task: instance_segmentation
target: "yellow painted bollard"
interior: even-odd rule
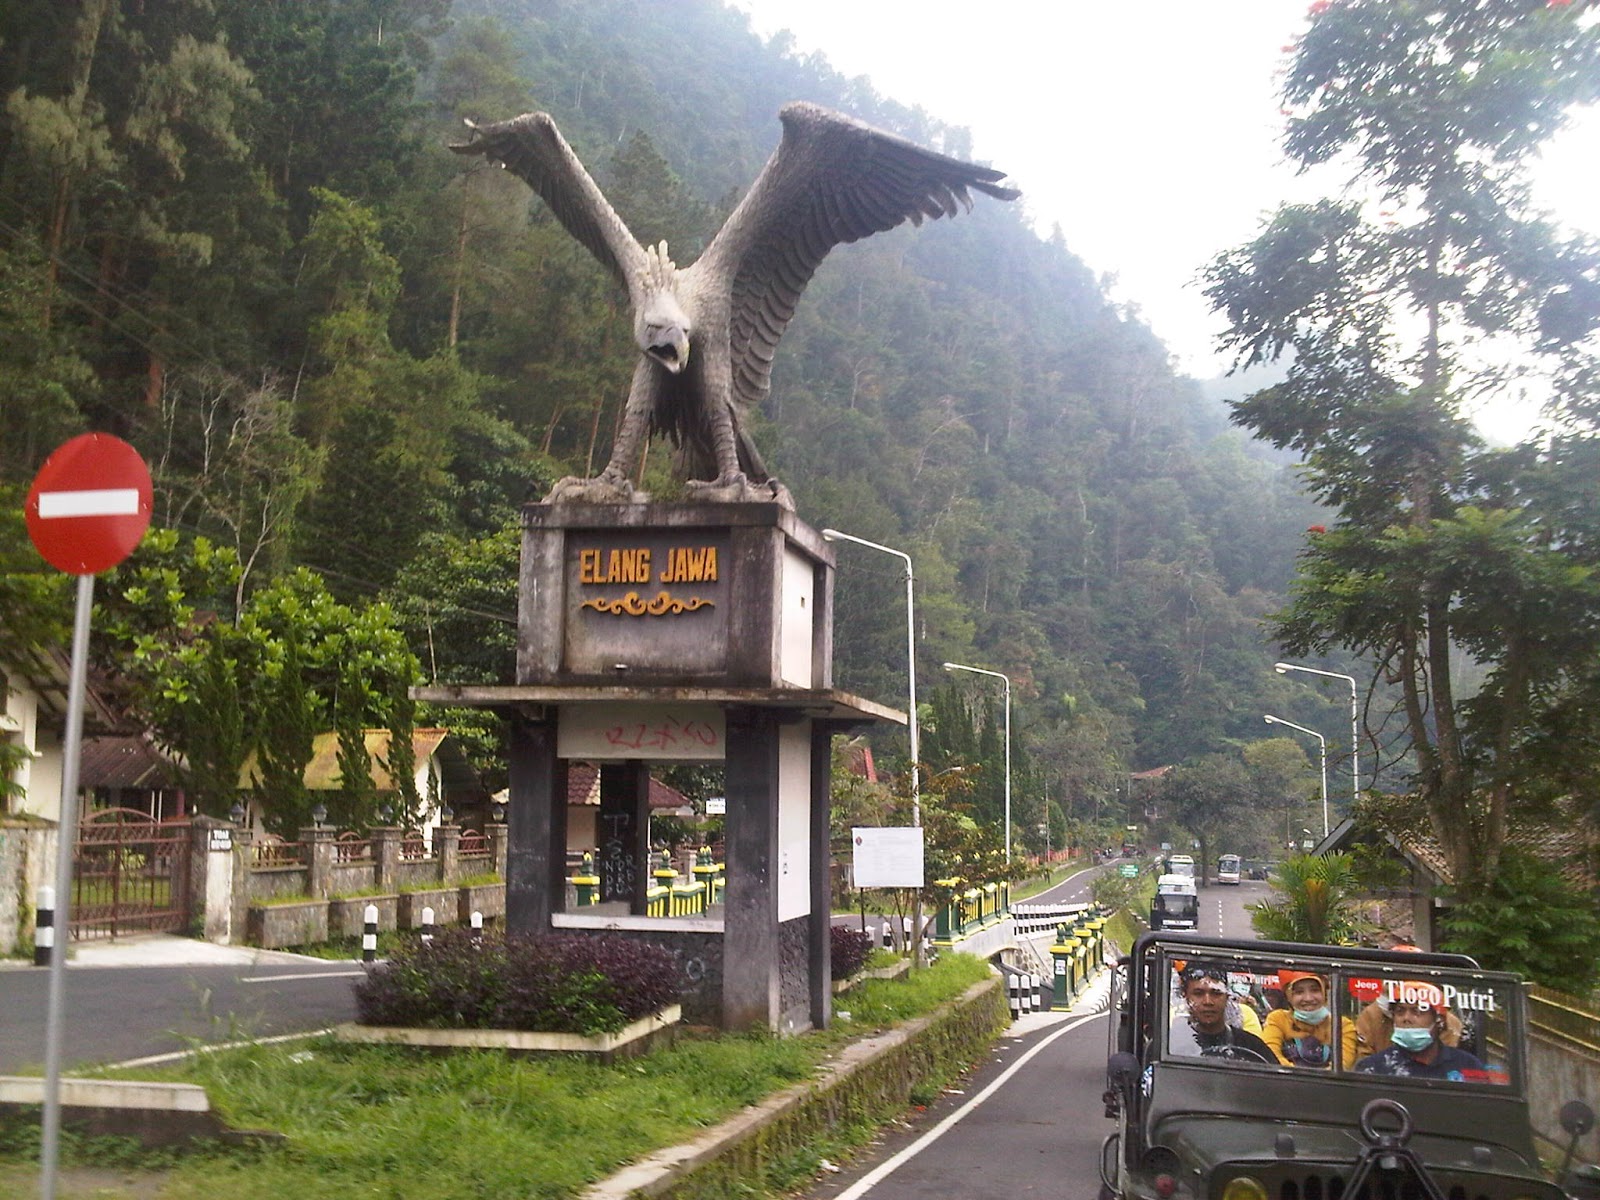
[[[657,886],[671,888],[677,879],[677,873],[671,862],[670,851],[662,850],[659,856],[659,864],[652,874]]]
[[[654,886],[647,890],[647,915],[651,917],[665,917],[669,915],[669,908],[671,893],[670,887]]]
[[[993,924],[1001,915],[999,902],[1000,890],[996,883],[990,882],[984,886],[984,924]]]
[[[707,911],[710,906],[718,901],[714,893],[718,869],[712,860],[710,846],[704,846],[698,851],[695,864],[692,870],[695,880],[703,886],[702,901],[704,906],[701,911]]]
[[[1073,981],[1072,966],[1072,947],[1068,943],[1067,925],[1063,924],[1057,926],[1055,943],[1050,946],[1053,968],[1052,1008],[1065,1008],[1070,1004],[1076,993]]]
[[[597,903],[600,880],[595,873],[593,854],[584,853],[579,875],[572,878],[576,891],[576,902],[578,907],[586,907]]]
[[[1104,946],[1103,931],[1107,922],[1105,918],[1096,918],[1089,923],[1093,938],[1094,964],[1098,967],[1104,967]]]

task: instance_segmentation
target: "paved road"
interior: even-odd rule
[[[286,955],[264,955],[255,961],[182,963],[175,965],[68,965],[64,986],[63,1064],[116,1062],[182,1050],[196,1042],[226,1041],[324,1028],[354,1018],[352,983],[360,973],[359,964],[332,962]],[[41,968],[8,964],[0,968],[0,1074],[43,1068],[49,971]]]
[[[1024,1017],[997,1045],[994,1054],[951,1094],[946,1094],[906,1126],[893,1128],[888,1136],[806,1193],[807,1200],[971,1200],[976,1196],[1048,1197],[1052,1200],[1098,1200],[1098,1162],[1102,1141],[1114,1129],[1101,1104],[1109,1029],[1107,1016],[1050,1014]],[[1201,888],[1200,933],[1252,938],[1245,906],[1267,897],[1267,884],[1252,881],[1236,886]],[[1079,876],[1058,888],[1049,898],[1073,902],[1086,895],[1090,876]]]

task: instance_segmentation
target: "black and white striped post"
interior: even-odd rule
[[[1022,1009],[1021,976],[1014,972],[1007,972],[1008,1007],[1014,1021],[1021,1017]]]
[[[364,925],[362,939],[362,962],[367,963],[376,962],[378,909],[376,905],[370,904],[364,907],[363,915]]]
[[[433,908],[425,906],[422,910],[422,919],[420,929],[420,940],[424,943],[430,943],[433,939],[435,914]]]
[[[472,940],[475,942],[481,941],[483,932],[483,914],[479,911],[474,910],[470,915],[470,927]]]
[[[55,889],[48,886],[42,886],[38,891],[34,937],[34,966],[50,966],[54,942]]]

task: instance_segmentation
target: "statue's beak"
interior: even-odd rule
[[[690,342],[686,333],[680,329],[672,328],[664,340],[651,346],[650,355],[672,374],[680,373],[687,365],[690,351]]]

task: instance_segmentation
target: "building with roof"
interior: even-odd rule
[[[0,739],[19,752],[6,770],[5,811],[28,814],[59,821],[70,662],[63,651],[11,646],[0,651]],[[91,678],[85,691],[84,738],[110,732],[126,732],[97,682]],[[80,771],[81,786],[92,786],[87,775]]]
[[[1400,941],[1428,950],[1436,948],[1442,934],[1441,921],[1448,908],[1440,892],[1454,882],[1442,848],[1429,834],[1417,833],[1396,834],[1361,825],[1347,817],[1327,834],[1310,852],[1319,856],[1351,852],[1360,847],[1374,849],[1394,862],[1399,869],[1397,883],[1371,899],[1379,908],[1378,923]],[[1568,820],[1513,818],[1506,843],[1521,847],[1554,866],[1572,887],[1591,895],[1600,890],[1600,831],[1579,813],[1571,813]]]
[[[427,831],[439,825],[444,809],[451,809],[453,823],[481,824],[488,819],[489,796],[456,738],[445,728],[416,728],[411,735],[415,766],[414,783],[422,804],[418,827]],[[318,734],[313,739],[312,756],[302,776],[308,792],[338,792],[344,785],[338,758],[338,734],[330,731]],[[392,737],[388,729],[365,729],[362,736],[371,767],[372,784],[379,796],[399,796],[400,788],[388,769]],[[241,768],[240,789],[247,792],[259,792],[261,777],[257,754],[253,750]]]

